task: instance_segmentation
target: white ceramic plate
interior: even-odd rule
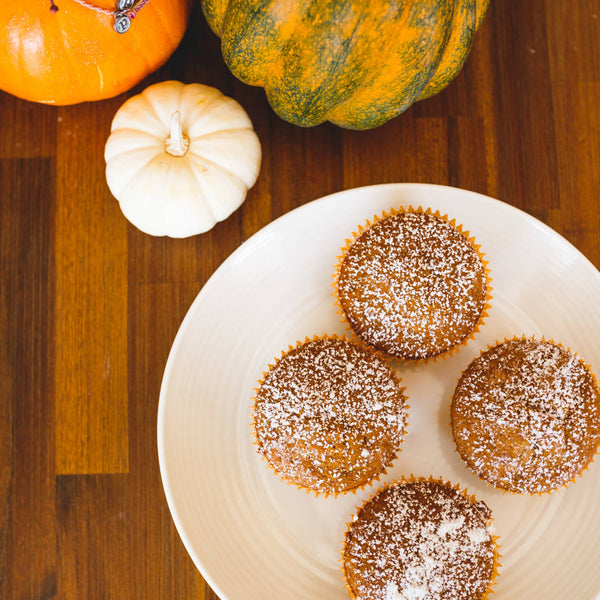
[[[311,202],[277,219],[248,240],[223,263],[200,292],[184,320],[172,348],[163,378],[158,415],[158,446],[161,472],[168,503],[181,538],[198,569],[222,600],[346,600],[339,559],[345,526],[356,506],[385,482],[406,474],[439,476],[464,486],[493,509],[503,557],[495,599],[586,600],[600,598],[600,475],[596,461],[575,484],[552,494],[522,498],[497,492],[469,472],[455,453],[449,426],[449,401],[460,372],[481,349],[501,338],[524,334],[551,337],[575,350],[596,372],[600,372],[600,274],[582,254],[549,227],[509,205],[478,194],[448,187],[414,184],[394,184],[349,190]],[[391,207],[424,205],[448,214],[473,234],[489,261],[494,296],[489,317],[478,336],[449,359],[400,371],[411,408],[408,435],[399,458],[382,482],[360,492],[332,498],[316,497],[281,481],[256,454],[251,431],[251,405],[256,383],[269,363],[286,348],[309,335],[345,332],[334,307],[331,283],[340,248],[357,225]]]

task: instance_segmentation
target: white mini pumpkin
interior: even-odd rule
[[[204,85],[167,81],[149,86],[142,93],[127,100],[115,114],[105,149],[107,183],[127,219],[143,232],[156,236],[185,237],[205,232],[227,217],[241,205],[258,176],[261,159],[261,145],[247,114],[237,101],[223,95],[218,89]]]

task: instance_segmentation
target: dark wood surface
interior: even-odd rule
[[[127,94],[107,101],[60,108],[31,104],[0,92],[0,598],[4,600],[91,599],[199,600],[216,598],[193,566],[174,528],[161,486],[156,447],[156,415],[162,373],[176,331],[193,298],[222,261],[247,238],[275,218],[308,201],[350,187],[389,182],[425,182],[453,185],[493,196],[522,209],[555,228],[600,268],[600,3],[596,0],[531,0],[524,2],[493,0],[465,68],[449,88],[376,130],[364,132],[345,131],[328,124],[305,130],[283,122],[272,113],[261,90],[240,84],[225,68],[217,42],[196,6],[184,42],[165,66]],[[105,183],[103,152],[112,117],[124,100],[149,84],[166,79],[207,83],[238,99],[250,115],[263,146],[263,163],[259,179],[239,211],[204,235],[181,240],[152,238],[127,223]]]

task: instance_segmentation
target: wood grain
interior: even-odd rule
[[[57,133],[56,168],[55,246],[56,268],[55,278],[56,324],[56,372],[54,396],[56,400],[56,470],[58,474],[127,473],[128,460],[127,403],[128,394],[127,377],[128,340],[127,333],[127,290],[128,286],[127,225],[118,207],[105,189],[103,143],[82,144],[73,141],[85,139],[89,131],[95,131],[100,139],[106,136],[110,126],[110,104],[114,111],[117,107],[113,101],[103,105],[92,103],[79,107],[76,113],[69,109],[59,109],[60,127]]]
[[[0,271],[2,275],[0,290],[0,370],[2,385],[0,407],[0,598],[50,598],[56,589],[56,532],[54,458],[55,443],[53,381],[54,298],[52,284],[54,261],[52,250],[53,230],[48,225],[53,219],[54,160],[50,158],[17,158],[0,160],[0,180],[2,187],[0,202]]]
[[[260,89],[247,87],[229,73],[220,56],[219,43],[196,6],[185,39],[166,65],[125,95],[101,102],[61,108],[31,104],[0,92],[0,455],[0,600],[79,599],[216,600],[189,558],[174,527],[162,490],[156,447],[156,417],[162,373],[175,334],[194,297],[220,264],[245,240],[274,219],[318,197],[352,187],[391,182],[425,182],[457,186],[499,198],[543,220],[579,248],[596,267],[600,267],[600,10],[597,0],[508,2],[493,0],[464,69],[448,88],[374,131],[346,131],[327,124],[307,130],[283,122],[273,114]],[[205,234],[184,240],[152,238],[128,224],[105,184],[103,151],[113,115],[124,100],[151,83],[168,79],[209,84],[236,98],[248,111],[263,146],[261,175],[240,210]]]

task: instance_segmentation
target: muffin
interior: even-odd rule
[[[600,442],[600,396],[596,379],[588,367],[569,350],[551,341],[521,338],[506,341],[488,349],[472,362],[463,373],[454,391],[451,408],[452,431],[458,452],[469,467],[484,480],[496,487],[511,492],[525,494],[548,492],[567,484],[591,462]]]
[[[479,502],[447,483],[431,479],[413,479],[396,483],[386,487],[363,505],[348,527],[345,537],[342,560],[344,577],[351,596],[357,600],[396,600],[407,599],[430,600],[480,600],[487,597],[497,573],[498,561],[498,549],[496,539],[492,534],[492,513],[484,502]]]
[[[340,311],[347,324],[364,342],[394,357],[410,360],[420,360],[443,355],[467,340],[478,329],[486,315],[490,291],[487,267],[473,239],[452,221],[438,212],[409,208],[375,220],[359,231],[343,250],[337,270],[335,288]]]
[[[253,414],[254,430],[258,451],[281,477],[301,487],[328,495],[353,490],[379,477],[396,457],[404,438],[407,419],[407,402],[400,381],[383,359],[367,349],[342,337],[332,336],[307,340],[286,352],[266,372],[255,397]]]

